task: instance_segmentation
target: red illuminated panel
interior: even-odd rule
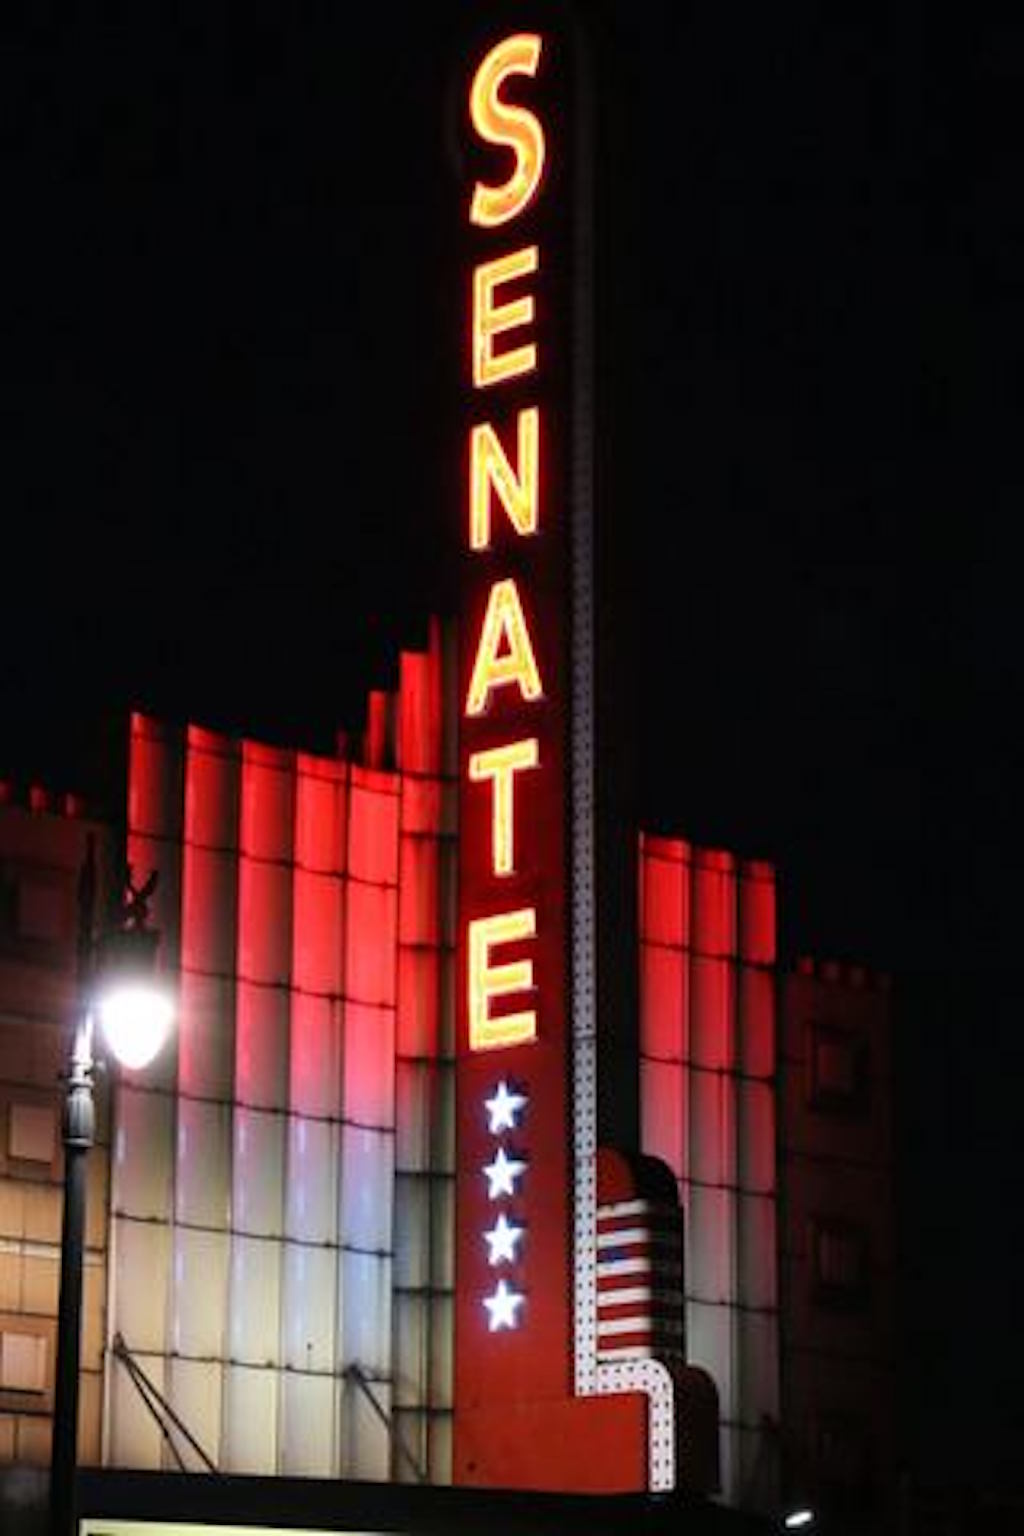
[[[353,767],[351,772],[349,819],[348,868],[354,879],[382,884],[396,885],[398,877],[398,834],[400,801],[393,775]]]
[[[774,868],[763,861],[748,861],[741,865],[739,891],[739,948],[741,958],[746,962],[767,966],[773,965],[776,958],[776,889]]]
[[[439,955],[427,949],[403,948],[399,956],[399,996],[397,1026],[397,1049],[400,1056],[414,1058],[436,1057],[439,1050]]]
[[[306,870],[341,874],[347,867],[347,766],[343,763],[299,753],[297,761],[294,849],[296,864]]]
[[[342,1044],[339,999],[293,991],[291,999],[289,1075],[289,1099],[292,1110],[306,1116],[335,1117],[340,1113]]]
[[[392,1008],[374,1007],[349,1000],[345,1005],[344,1112],[345,1119],[358,1124],[381,1127],[393,1123],[395,1083],[395,1014]]]
[[[293,856],[294,830],[295,764],[292,753],[247,742],[243,744],[240,843],[243,851],[252,858],[290,862]]]
[[[664,1061],[681,1060],[686,1052],[688,1029],[689,968],[686,955],[682,949],[658,944],[644,943],[641,949],[641,993],[644,1000],[641,1021],[641,1050],[644,1055]]]
[[[425,653],[403,652],[401,660],[398,726],[398,765],[406,775],[439,774],[442,766],[442,646],[440,622],[434,618],[430,625],[428,649]],[[407,794],[416,781],[408,776],[403,782],[403,794]]]
[[[736,862],[732,854],[717,850],[697,850],[693,861],[693,898],[692,943],[696,952],[704,955],[733,956],[736,952],[737,899],[736,876]]]
[[[238,981],[236,985],[235,1046],[235,1090],[240,1103],[267,1108],[282,1107],[287,1103],[289,1017],[289,994],[284,990]]]
[[[293,872],[294,929],[292,971],[293,984],[297,989],[324,995],[335,995],[341,991],[342,881],[338,876],[298,867]]]
[[[353,880],[348,884],[345,941],[346,995],[359,1002],[394,1005],[396,987],[397,887],[375,886]]]
[[[288,986],[291,972],[292,882],[290,867],[242,857],[239,865],[238,940],[238,974],[245,979],[271,985]]]
[[[641,932],[644,939],[664,945],[684,946],[690,943],[690,902],[691,853],[690,846],[681,840],[657,838],[643,833],[641,841],[640,878],[640,910]]]
[[[393,719],[392,711],[393,705],[389,694],[381,690],[372,690],[368,696],[367,723],[364,739],[364,761],[366,768],[383,769],[389,765]]]
[[[439,875],[439,852],[436,839],[406,834],[402,839],[400,862],[401,877],[400,882],[401,893],[399,927],[399,942],[404,945],[435,945],[439,942],[437,899]]]

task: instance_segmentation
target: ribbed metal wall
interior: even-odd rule
[[[222,1471],[373,1478],[414,1475],[413,1464],[443,1482],[450,1464],[452,1179],[451,1041],[442,1036],[452,937],[440,898],[452,858],[453,792],[441,777],[440,658],[436,642],[429,654],[404,656],[399,694],[373,714],[391,714],[394,766],[384,766],[389,744],[379,729],[367,744],[368,766],[235,741],[192,727],[182,737],[138,716],[132,721],[129,856],[137,869],[160,869],[155,921],[163,933],[163,962],[180,984],[177,1047],[152,1069],[119,1082],[115,1105],[110,1322]],[[174,1464],[122,1366],[108,1361],[105,1457],[109,1464],[148,1467]],[[349,1370],[356,1366],[398,1436],[391,1436]]]
[[[727,853],[695,849],[682,840],[642,836],[640,866],[641,978],[641,1111],[643,1151],[662,1158],[676,1174],[685,1221],[685,1323],[688,1361],[709,1371],[720,1395],[723,1494],[732,1502],[768,1504],[775,1486],[777,1449],[766,1421],[777,1422],[779,1411],[775,1058],[775,873],[767,864],[740,861]]]

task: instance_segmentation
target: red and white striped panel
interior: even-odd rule
[[[654,1357],[684,1359],[681,1213],[677,1209],[638,1198],[597,1206],[597,1359],[609,1362]]]

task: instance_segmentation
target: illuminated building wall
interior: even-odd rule
[[[456,717],[458,698],[443,699],[438,640],[427,655],[404,655],[397,696],[373,694],[360,762],[296,753],[135,717],[130,737],[129,854],[138,872],[161,871],[153,913],[182,1004],[177,1042],[148,1072],[119,1077],[109,1125],[101,1085],[100,1146],[91,1154],[80,1445],[83,1461],[144,1468],[176,1464],[111,1344],[117,1334],[223,1471],[408,1479],[412,1461],[435,1482],[451,1476],[453,1260],[456,780],[442,743],[442,722]],[[643,1150],[672,1169],[683,1214],[682,1262],[637,1311],[599,1271],[599,1349],[607,1362],[651,1346],[707,1371],[719,1396],[723,1496],[730,1502],[768,1508],[782,1491],[829,1504],[865,1505],[889,1481],[892,1437],[891,1178],[888,991],[859,970],[807,964],[779,979],[773,869],[671,838],[640,837],[640,1068]],[[49,1447],[60,1222],[59,1031],[73,1007],[74,889],[92,825],[54,810],[38,791],[28,806],[0,805],[0,1463],[46,1463]],[[599,1261],[656,1247],[671,1201],[625,1187],[605,1152],[597,1208]],[[397,1433],[392,1439],[350,1371],[357,1366]],[[182,1438],[174,1436],[189,1468],[200,1465]]]
[[[770,1506],[777,1483],[777,1439],[768,1426],[779,1418],[779,1309],[776,1264],[777,1197],[776,1164],[775,878],[771,865],[739,860],[729,853],[695,848],[683,840],[643,836],[640,857],[640,1027],[641,1119],[643,1150],[664,1160],[676,1175],[684,1222],[684,1304],[687,1360],[709,1372],[719,1392],[723,1494],[730,1502]]]
[[[786,1483],[794,1495],[860,1516],[872,1512],[894,1483],[893,1193],[890,995],[886,977],[865,972],[861,967],[803,961],[781,984],[780,1156],[782,1208],[780,1231],[782,1330],[783,1441]]]
[[[57,800],[36,787],[29,791],[26,804],[14,803],[12,787],[0,781],[0,1462],[45,1466],[50,1455],[59,1277],[63,1166],[57,1081],[66,1061],[66,1030],[70,1029],[76,994],[77,882],[91,838],[100,867],[106,854],[106,830],[84,819],[73,796]],[[109,1135],[103,1086],[98,1094],[97,1143],[88,1157],[78,1457],[85,1463],[99,1463],[101,1452],[102,1383],[107,1285]]]
[[[153,916],[163,935],[163,963],[179,984],[180,1018],[176,1044],[151,1070],[121,1077],[115,1096],[109,1338],[117,1334],[222,1471],[381,1478],[415,1476],[398,1436],[423,1473],[444,1481],[450,1459],[453,1134],[451,1095],[450,919],[444,903],[454,853],[452,789],[442,776],[440,651],[436,631],[429,654],[403,654],[397,699],[373,694],[363,764],[255,745],[191,727],[181,736],[137,715],[131,725],[128,857],[137,868],[161,872]],[[108,1359],[105,1460],[114,1466],[174,1466],[124,1367]],[[353,1374],[354,1367],[398,1433],[394,1441]]]

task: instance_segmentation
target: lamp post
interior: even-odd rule
[[[75,1536],[75,1489],[87,1158],[95,1137],[94,1078],[94,1037],[97,1022],[111,1051],[123,1064],[138,1069],[153,1059],[168,1034],[173,1012],[169,997],[157,988],[153,975],[158,934],[147,927],[148,901],[157,881],[154,873],[138,891],[132,886],[130,867],[114,921],[100,936],[95,933],[95,858],[91,841],[79,880],[78,992],[63,1111],[64,1191],[49,1508],[51,1536]]]

